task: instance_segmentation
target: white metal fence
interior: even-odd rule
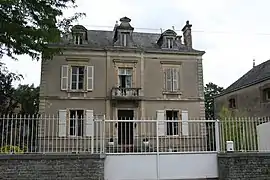
[[[269,119],[249,118],[237,118],[221,120],[190,120],[186,121],[176,120],[156,120],[152,119],[132,120],[108,120],[101,117],[94,117],[92,123],[85,118],[72,118],[67,119],[63,126],[60,120],[61,117],[51,116],[6,116],[0,118],[0,153],[158,153],[195,153],[212,152],[227,151],[226,143],[232,140],[234,147],[230,150],[239,151],[269,151],[267,143],[269,142],[270,134],[266,131],[260,130],[262,126],[269,124]]]

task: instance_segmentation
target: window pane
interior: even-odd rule
[[[78,70],[79,68],[79,73],[80,75],[84,75],[84,67],[79,67]]]
[[[76,74],[72,74],[72,81],[75,81],[76,83],[77,79],[77,75]]]
[[[78,89],[83,89],[84,85],[84,74],[80,74],[79,76]]]
[[[118,74],[121,75],[125,75],[125,69],[121,68],[118,69]]]
[[[132,86],[132,77],[130,76],[126,76],[126,88],[131,88]]]
[[[76,81],[72,81],[71,88],[72,89],[77,89],[77,85]]]
[[[128,75],[132,75],[132,69],[126,69],[126,74]]]
[[[81,90],[84,88],[83,83],[84,82],[79,82],[78,85],[78,89]]]
[[[72,67],[72,74],[77,74],[77,67]]]

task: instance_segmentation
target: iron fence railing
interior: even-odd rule
[[[83,117],[77,117],[67,118],[63,121],[62,117],[56,116],[5,116],[0,118],[0,153],[4,154],[9,153],[101,153],[196,153],[234,151],[243,152],[270,151],[270,145],[269,141],[270,135],[270,121],[266,118],[235,118],[220,120],[200,120],[198,119],[185,121],[179,120],[160,120],[150,119],[132,120],[128,119],[122,120],[109,120],[104,118],[104,116],[95,116],[90,119]]]

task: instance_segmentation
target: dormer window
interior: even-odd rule
[[[88,38],[87,35],[87,30],[84,26],[80,25],[77,25],[73,26],[71,30],[72,36],[73,38],[70,40],[73,41],[73,44],[78,45],[84,44],[87,43]]]
[[[172,47],[173,49],[173,38],[167,38],[167,48],[171,49]]]
[[[176,45],[178,44],[174,44],[175,39],[177,35],[173,30],[167,29],[169,30],[167,30],[161,34],[160,38],[158,39],[157,44],[163,49],[173,49],[175,45],[178,46]]]
[[[73,39],[74,37],[74,44],[77,45],[81,45],[83,40],[82,39],[82,35],[77,35],[79,34],[75,35],[74,35]]]

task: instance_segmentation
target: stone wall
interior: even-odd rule
[[[100,157],[100,155],[44,155],[39,154],[35,155],[0,155],[0,179],[11,180],[67,180],[72,180],[76,179],[81,180],[87,179],[88,180],[99,180],[104,179],[104,158]]]
[[[218,157],[218,161],[219,179],[222,180],[269,180],[270,178],[270,153],[225,153],[223,154],[219,154]]]

